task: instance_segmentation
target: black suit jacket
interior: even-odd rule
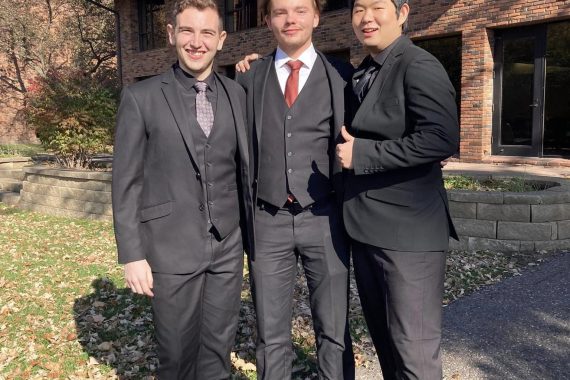
[[[443,183],[440,161],[454,154],[458,149],[459,133],[454,90],[443,67],[432,55],[415,45],[406,37],[402,37],[396,43],[360,105],[350,91],[346,93],[350,99],[348,109],[352,120],[349,130],[356,138],[353,149],[353,170],[346,174],[344,211],[345,225],[350,236],[358,241],[383,248],[405,251],[424,251],[447,250],[450,235],[457,238],[449,213],[446,193]]]
[[[250,151],[252,164],[250,168],[253,181],[252,185],[254,190],[254,203],[257,195],[256,187],[259,165],[259,145],[263,127],[262,123],[264,108],[264,95],[270,70],[274,70],[274,64],[275,50],[274,52],[252,63],[250,70],[237,76],[236,80],[243,86],[247,94],[247,116],[251,147]],[[330,177],[333,182],[333,188],[339,196],[339,203],[342,199],[342,169],[339,163],[334,158],[334,148],[337,142],[341,140],[340,131],[344,121],[344,90],[346,83],[350,80],[353,70],[351,65],[329,58],[317,50],[318,55],[323,61],[331,90],[332,106],[334,122],[334,127],[331,133],[331,159],[330,166],[331,170]]]
[[[114,152],[112,192],[115,234],[117,242],[119,262],[124,263],[145,259],[149,262],[153,271],[173,274],[192,273],[207,265],[211,258],[204,248],[209,235],[207,231],[207,214],[204,210],[204,191],[203,176],[197,163],[195,147],[190,128],[196,121],[189,117],[179,92],[173,69],[169,69],[166,73],[132,85],[123,90],[118,116]],[[249,172],[249,157],[245,117],[245,95],[242,88],[230,79],[215,74],[219,91],[225,91],[230,101],[238,142],[241,190],[241,210],[227,210],[227,212],[241,212],[245,246],[250,245],[249,233],[252,220],[252,208]]]

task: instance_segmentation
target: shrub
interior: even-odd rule
[[[34,128],[37,136],[44,147],[54,153],[58,163],[64,167],[81,168],[91,168],[93,155],[97,153],[105,153],[111,149],[115,119],[117,108],[118,91],[114,88],[106,87],[92,79],[78,72],[64,73],[52,71],[47,76],[37,79],[33,84],[32,89],[29,93],[27,105],[25,111],[28,121]]]

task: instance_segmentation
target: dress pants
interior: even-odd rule
[[[219,242],[212,233],[205,244],[207,253],[211,258],[209,264],[195,273],[182,275],[158,273],[153,273],[154,281],[154,297],[152,301],[155,331],[158,344],[159,367],[157,376],[161,380],[207,380],[229,379],[231,370],[230,353],[234,343],[237,329],[241,296],[241,287],[243,276],[243,250],[240,227],[238,227],[224,239]]]
[[[300,257],[307,280],[317,349],[319,379],[354,379],[354,362],[347,320],[348,298],[349,252],[347,248],[347,242],[338,210],[334,203],[327,200],[306,209],[294,208],[279,208],[259,201],[255,212],[256,235],[256,249],[255,260],[250,261],[250,273],[257,318],[258,341],[256,354],[258,379],[271,380],[286,380],[291,378],[293,357],[291,337],[292,303],[297,270],[297,262]]]
[[[442,368],[440,352],[443,292],[446,257],[445,251],[425,252],[409,252],[388,250],[358,242],[353,242],[352,251],[354,268],[357,285],[364,314],[380,363],[384,379],[389,380],[397,379],[442,380]]]

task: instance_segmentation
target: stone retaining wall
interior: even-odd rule
[[[25,177],[20,195],[19,207],[28,210],[43,212],[49,214],[63,216],[101,220],[112,220],[111,191],[111,172],[100,172],[32,167],[24,168]]]
[[[570,181],[554,179],[550,179],[550,188],[540,191],[521,193],[469,191],[452,190],[448,192],[451,214],[460,238],[459,242],[450,238],[450,248],[461,250],[489,250],[505,252],[519,252],[547,250],[570,249]],[[26,209],[64,216],[104,220],[112,220],[111,191],[111,173],[34,167],[26,167],[19,207]]]
[[[451,215],[460,238],[460,242],[450,239],[450,248],[461,250],[489,250],[505,252],[528,252],[544,250],[570,249],[570,185],[568,181],[560,180],[560,182],[550,182],[551,187],[545,190],[526,193],[465,191],[453,190],[448,192]]]

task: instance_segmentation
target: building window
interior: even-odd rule
[[[142,51],[165,47],[167,43],[166,26],[167,25],[165,4],[164,0],[138,0],[139,28],[139,40],[140,50]]]
[[[257,26],[257,0],[225,0],[225,17],[224,21],[225,30],[229,32],[233,32],[252,28]]]
[[[460,120],[461,90],[461,68],[462,46],[461,35],[454,36],[432,39],[414,41],[415,44],[429,52],[439,60],[445,69],[456,92],[456,101],[459,120]]]
[[[350,6],[351,0],[328,0],[325,7],[324,11],[330,11],[344,8],[348,8]]]

